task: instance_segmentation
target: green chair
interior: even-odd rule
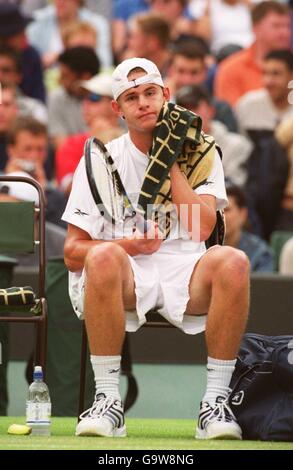
[[[84,326],[84,322],[78,319],[71,304],[68,292],[68,271],[62,258],[55,257],[47,260],[46,271],[46,296],[48,304],[48,341],[47,364],[47,382],[49,387],[52,404],[52,409],[54,416],[76,416],[77,407],[80,413],[91,405],[95,389],[94,379],[89,357]],[[126,410],[130,408],[137,396],[137,385],[131,369],[131,358],[126,337],[123,349],[122,358],[122,373],[127,379],[127,390],[124,402]],[[80,349],[84,355],[80,363]],[[80,367],[82,371],[82,381],[80,377]],[[79,397],[79,388],[81,392]]]
[[[0,416],[7,415],[8,399],[7,374],[8,361],[9,341],[9,326],[6,322],[0,325],[0,345],[1,351],[0,374]],[[1,255],[0,256],[0,286],[7,285],[11,285],[14,267],[17,263],[16,259]]]
[[[279,269],[279,264],[281,252],[284,245],[289,239],[293,237],[293,232],[291,231],[274,231],[271,235],[270,241],[270,245],[274,253],[276,266],[275,267],[278,272]]]
[[[34,179],[18,176],[0,176],[1,192],[7,182],[7,189],[11,183],[16,184],[25,183],[34,187],[38,194],[39,205],[29,201],[25,201],[5,202],[0,200],[0,218],[1,222],[0,239],[0,253],[13,255],[14,257],[25,254],[37,253],[38,257],[38,290],[35,294],[31,288],[23,287],[11,288],[11,285],[0,285],[0,322],[34,323],[36,328],[36,342],[34,352],[34,358],[35,364],[41,365],[45,372],[46,360],[47,311],[47,305],[45,297],[45,221],[44,217],[45,203],[43,191],[40,185]]]

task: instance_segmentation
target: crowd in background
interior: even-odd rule
[[[171,100],[201,116],[203,131],[214,136],[223,153],[223,164],[228,187],[229,206],[226,212],[227,235],[225,243],[243,249],[249,256],[253,271],[272,271],[276,269],[276,261],[270,245],[272,234],[279,231],[293,232],[293,1],[226,0],[25,0],[1,0],[0,5],[0,77],[2,101],[0,108],[0,172],[29,174],[41,184],[45,191],[47,206],[46,217],[49,227],[56,224],[65,238],[65,227],[60,218],[66,204],[74,171],[82,155],[85,141],[92,134],[106,143],[125,132],[124,122],[115,116],[111,108],[111,72],[114,65],[128,57],[145,57],[155,62],[171,92]],[[293,272],[293,241],[288,241],[286,256],[281,257],[281,272]],[[10,197],[14,198],[14,187],[10,185]]]

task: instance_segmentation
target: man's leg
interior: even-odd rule
[[[231,411],[226,404],[229,393],[229,385],[235,365],[241,339],[244,332],[248,314],[249,294],[249,263],[244,253],[229,247],[213,247],[201,259],[195,269],[190,282],[190,300],[187,307],[187,314],[194,314],[206,311],[208,315],[206,330],[206,338],[208,353],[208,366],[207,389],[201,405],[197,438],[241,438],[241,431]]]
[[[135,308],[134,280],[132,270],[126,252],[116,244],[108,242],[94,247],[88,254],[85,264],[85,290],[84,313],[91,354],[91,361],[94,372],[96,387],[96,394],[95,401],[91,409],[86,411],[77,427],[77,435],[85,435],[122,436],[126,435],[123,412],[119,390],[119,378],[122,346],[125,333],[125,308]]]

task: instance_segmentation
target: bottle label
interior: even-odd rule
[[[27,402],[26,411],[26,418],[27,422],[33,423],[34,422],[42,422],[46,423],[50,422],[51,412],[51,403],[50,403]]]

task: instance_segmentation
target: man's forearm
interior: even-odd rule
[[[191,238],[193,238],[193,234],[198,234],[198,224],[200,224],[200,233],[199,231],[200,241],[207,239],[212,231],[215,224],[216,218],[215,210],[203,201],[201,197],[195,193],[189,185],[187,180],[178,167],[176,162],[170,170],[172,201],[176,205],[179,217],[180,219],[180,213],[187,211],[187,217],[180,221],[183,223],[185,229],[191,234]],[[193,211],[193,205],[199,205],[199,211]],[[194,220],[194,214],[199,214],[198,220]]]
[[[84,266],[86,257],[88,253],[91,248],[100,244],[108,242],[106,240],[75,240],[71,243],[70,241],[66,242],[64,252],[64,256],[65,262],[69,270],[73,272],[81,271]],[[130,256],[135,256],[139,253],[133,240],[124,238],[126,239],[109,240],[109,242],[116,243],[120,245]]]

